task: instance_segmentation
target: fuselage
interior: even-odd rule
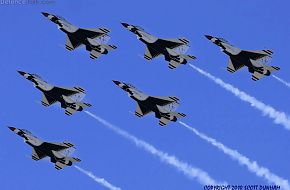
[[[246,51],[242,51],[242,50],[236,47],[235,47],[224,40],[224,39],[212,37],[210,36],[205,36],[209,39],[215,44],[220,47],[223,52],[229,56],[233,62],[241,63],[239,64],[244,65],[247,67],[248,67],[249,72],[253,73],[254,71],[263,72],[263,66],[259,61],[251,59],[247,54]]]

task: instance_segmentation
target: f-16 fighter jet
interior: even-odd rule
[[[61,107],[65,109],[65,114],[67,115],[71,115],[77,111],[81,111],[85,108],[87,107],[91,107],[91,104],[85,103],[79,100],[78,101],[76,96],[83,98],[85,94],[85,91],[81,87],[65,88],[54,86],[50,84],[45,81],[39,76],[35,74],[32,74],[21,71],[18,71],[20,74],[33,83],[35,87],[43,93],[43,97],[41,102],[43,106],[47,107],[57,102],[60,102],[61,106]]]
[[[156,118],[160,119],[159,121],[159,125],[163,126],[167,124],[171,121],[176,122],[178,117],[179,118],[187,116],[185,115],[186,114],[170,111],[179,105],[178,101],[180,100],[176,97],[171,96],[167,97],[157,97],[149,96],[145,94],[138,90],[133,86],[132,85],[113,80],[114,83],[122,89],[127,92],[129,97],[130,97],[137,102],[137,107],[135,112],[135,116],[142,117],[152,112],[154,112]]]
[[[150,60],[161,55],[164,55],[165,59],[165,60],[169,62],[169,67],[170,69],[174,69],[180,65],[181,64],[186,64],[188,61],[197,58],[191,55],[187,55],[180,53],[175,50],[179,47],[183,46],[187,46],[189,45],[189,41],[188,40],[184,38],[174,39],[161,39],[154,36],[146,32],[141,28],[137,26],[126,24],[128,23],[121,23],[124,27],[135,34],[140,41],[141,41],[147,46],[145,51],[144,58],[148,60]]]
[[[75,49],[81,45],[85,45],[86,46],[86,50],[90,52],[90,58],[95,59],[104,54],[108,54],[108,51],[118,48],[116,46],[112,45],[108,45],[94,39],[99,38],[106,36],[110,32],[109,30],[105,28],[89,29],[85,29],[79,28],[73,25],[60,16],[53,15],[45,12],[42,12],[42,14],[57,25],[60,30],[67,34],[66,45],[66,49],[70,51],[74,50]]]
[[[248,72],[253,73],[252,78],[252,80],[256,81],[260,79],[265,76],[270,76],[271,72],[275,71],[280,70],[280,68],[275,66],[269,66],[264,64],[263,61],[265,61],[269,59],[273,53],[271,50],[258,50],[254,51],[250,50],[242,50],[232,45],[224,39],[222,38],[213,37],[208,35],[205,35],[207,39],[208,39],[220,47],[222,51],[230,57],[229,64],[228,62],[227,70],[232,73],[233,73],[242,68],[245,66],[248,67]]]
[[[18,129],[14,127],[9,127],[9,129],[24,139],[24,143],[25,142],[32,147],[32,159],[37,161],[42,159],[46,157],[50,157],[50,162],[55,163],[55,167],[58,171],[66,166],[72,166],[73,162],[78,162],[82,161],[78,158],[70,157],[65,156],[63,152],[64,151],[74,147],[74,145],[68,142],[56,143],[45,142],[34,136],[28,131],[24,129]]]

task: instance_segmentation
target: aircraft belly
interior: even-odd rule
[[[236,56],[231,56],[231,59],[235,62],[241,63],[242,64],[248,67],[252,67],[253,66],[249,58],[242,57],[238,55]]]
[[[62,94],[59,93],[55,90],[51,90],[51,91],[44,93],[44,95],[50,97],[55,100],[59,102],[63,102],[64,101],[62,97]]]
[[[138,103],[147,109],[153,111],[155,114],[156,116],[156,113],[159,113],[159,111],[156,105],[157,104],[155,104],[149,100],[146,100],[142,101],[138,101]]]

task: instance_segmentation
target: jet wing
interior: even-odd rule
[[[171,96],[167,97],[155,97],[150,96],[147,100],[151,102],[152,104],[161,105],[159,106],[164,106],[170,104],[174,102],[178,102],[179,99],[176,97]]]
[[[245,66],[244,64],[237,62],[230,58],[229,61],[227,68],[228,71],[232,73],[233,73],[242,68]]]
[[[163,117],[161,117],[161,119],[159,121],[159,125],[164,126],[166,125],[171,121]]]
[[[145,51],[144,58],[148,60],[150,60],[157,57],[161,55],[161,53],[157,51],[152,48],[147,46]]]
[[[77,32],[78,33],[77,35],[85,37],[86,40],[86,38],[90,38],[92,39],[107,35],[110,31],[109,29],[105,28],[94,28],[84,29],[80,28]]]
[[[54,87],[52,90],[59,94],[61,94],[65,96],[70,96],[80,93],[85,93],[85,90],[80,87],[66,88],[58,87]]]
[[[267,57],[272,57],[270,56],[274,53],[270,50],[243,50],[243,52],[242,50],[243,54],[253,60],[262,59],[260,58]]]
[[[93,39],[96,38],[107,35],[107,34],[111,31],[105,28],[89,29],[84,29],[80,28],[74,33],[70,35],[67,35],[66,46],[66,50],[67,48],[70,52],[71,51],[77,48],[81,45],[83,44],[83,40],[89,38]]]
[[[68,142],[56,143],[45,142],[40,146],[44,146],[42,147],[46,149],[53,151],[52,150],[57,152],[60,151],[73,147],[74,145]]]
[[[180,39],[158,39],[157,42],[158,43],[161,45],[163,45],[165,47],[172,49],[176,48],[183,45],[189,45],[189,41],[187,39],[183,38],[178,38]]]
[[[58,161],[55,163],[55,168],[58,170],[64,169],[63,168],[67,165],[62,163]]]
[[[170,69],[174,69],[181,65],[180,63],[173,60],[170,60],[170,62],[168,66]]]
[[[78,40],[68,35],[67,34],[66,45],[66,49],[70,51],[71,51],[77,48],[81,45],[82,45],[81,41]]]
[[[68,106],[65,110],[65,114],[69,116],[73,115],[76,111],[76,110],[69,107]]]
[[[135,113],[135,115],[139,117],[143,117],[143,116],[148,114],[152,112],[152,110],[150,110],[143,106],[138,103],[137,102],[137,107]]]
[[[265,76],[265,75],[255,71],[252,76],[252,80],[256,81],[260,79]]]
[[[44,94],[43,93],[43,97],[41,102],[43,106],[47,106],[46,107],[51,105],[57,102],[56,100],[49,96],[47,96]]]
[[[32,159],[37,161],[42,159],[48,156],[42,152],[39,151],[34,148],[32,150]]]

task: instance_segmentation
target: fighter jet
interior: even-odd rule
[[[55,86],[52,85],[43,80],[39,75],[27,73],[22,71],[18,71],[20,74],[33,83],[35,87],[43,93],[43,97],[41,102],[43,106],[47,107],[57,102],[60,102],[61,106],[61,107],[65,109],[65,114],[70,116],[71,115],[77,111],[81,111],[85,108],[87,107],[91,107],[91,104],[82,102],[77,99],[81,99],[85,96],[85,92],[83,88],[79,87],[67,88],[63,88]]]
[[[256,81],[260,79],[265,76],[270,76],[271,72],[275,71],[280,70],[280,68],[275,66],[271,66],[265,65],[265,61],[269,60],[269,59],[273,53],[271,50],[258,50],[254,51],[250,50],[242,50],[230,44],[229,42],[222,38],[214,37],[207,35],[205,35],[205,37],[215,44],[220,47],[223,52],[228,55],[230,59],[228,64],[227,69],[230,73],[233,73],[242,68],[245,66],[248,67],[248,72],[253,73],[252,76],[252,80]]]
[[[138,39],[146,45],[146,48],[144,56],[145,59],[150,60],[161,55],[164,55],[165,59],[165,60],[169,62],[169,67],[170,69],[174,69],[180,65],[181,64],[185,64],[190,60],[196,59],[197,58],[191,55],[186,55],[181,53],[177,51],[177,47],[178,48],[182,46],[189,46],[189,42],[188,40],[184,38],[174,39],[161,39],[154,36],[146,32],[140,27],[132,25],[125,23],[121,23],[124,27],[136,35]]]
[[[135,88],[133,85],[128,84],[113,80],[114,83],[129,94],[127,95],[137,102],[137,107],[135,112],[135,116],[142,117],[152,112],[154,112],[156,118],[160,119],[159,121],[159,125],[164,126],[170,122],[171,121],[176,122],[178,117],[179,118],[187,116],[185,114],[172,111],[174,109],[179,105],[179,100],[178,98],[173,96],[165,97],[157,97],[149,96]]]
[[[85,29],[79,28],[73,25],[60,16],[58,16],[44,12],[42,12],[42,14],[57,25],[60,30],[67,34],[66,43],[66,49],[70,51],[71,51],[77,48],[81,45],[85,45],[86,46],[86,50],[90,52],[90,58],[95,59],[99,57],[104,54],[108,54],[108,51],[118,48],[116,46],[112,45],[108,45],[94,39],[100,39],[103,37],[108,36],[109,30],[105,28],[89,29]]]
[[[78,158],[70,157],[68,157],[64,155],[64,151],[72,148],[74,145],[68,142],[57,143],[45,142],[36,137],[32,135],[32,133],[24,129],[18,129],[14,127],[8,127],[9,129],[24,139],[24,142],[31,146],[32,148],[32,159],[37,161],[42,159],[46,157],[50,157],[50,162],[55,163],[55,167],[58,171],[66,166],[72,166],[73,162],[78,162],[82,161]]]

